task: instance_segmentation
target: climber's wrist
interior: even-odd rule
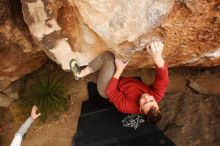
[[[114,78],[119,79],[122,73],[122,71],[120,70],[116,70],[115,74],[113,76]]]
[[[165,62],[163,58],[161,57],[156,57],[158,58],[154,58],[155,65],[160,68],[161,67],[163,67]]]

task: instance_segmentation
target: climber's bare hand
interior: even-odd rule
[[[42,113],[37,113],[38,107],[36,106],[34,106],[32,107],[31,116],[34,120],[38,118],[41,114]]]
[[[164,61],[162,57],[163,47],[163,43],[159,40],[154,40],[156,41],[152,41],[149,45],[146,46],[147,51],[150,55],[154,61],[155,63],[158,67],[162,67],[164,65]]]
[[[129,61],[128,60],[124,61],[122,59],[116,58],[115,61],[115,63],[117,71],[118,71],[122,72],[127,65]]]
[[[126,60],[122,61],[124,60],[117,58],[115,59],[116,71],[114,75],[115,76],[113,77],[118,79],[121,75],[123,71],[127,65],[129,61],[130,60]]]
[[[156,60],[162,58],[163,47],[163,43],[159,40],[154,40],[156,41],[153,41],[146,47],[147,51],[154,60]]]

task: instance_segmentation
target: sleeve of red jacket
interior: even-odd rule
[[[126,108],[130,106],[128,105],[130,101],[126,100],[126,96],[121,92],[117,89],[118,83],[118,79],[117,79],[113,77],[110,81],[108,85],[106,90],[106,94],[108,97],[110,101],[111,102],[115,105],[118,110],[125,113],[129,113],[129,110],[130,109]]]
[[[163,97],[169,82],[168,72],[168,68],[167,64],[164,64],[164,67],[158,68],[157,66],[156,70],[156,74],[155,79],[152,85],[151,84],[151,89],[157,102],[161,101]]]

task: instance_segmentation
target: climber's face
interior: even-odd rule
[[[146,114],[151,110],[149,109],[154,108],[158,111],[160,110],[159,107],[158,103],[156,101],[153,96],[152,96],[148,94],[144,93],[144,95],[143,93],[139,101],[140,107],[141,112],[145,114]]]

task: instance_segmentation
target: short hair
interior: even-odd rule
[[[149,112],[146,114],[144,114],[145,123],[146,122],[153,124],[156,124],[157,123],[161,120],[162,116],[160,110],[156,110],[156,108],[151,108]]]

